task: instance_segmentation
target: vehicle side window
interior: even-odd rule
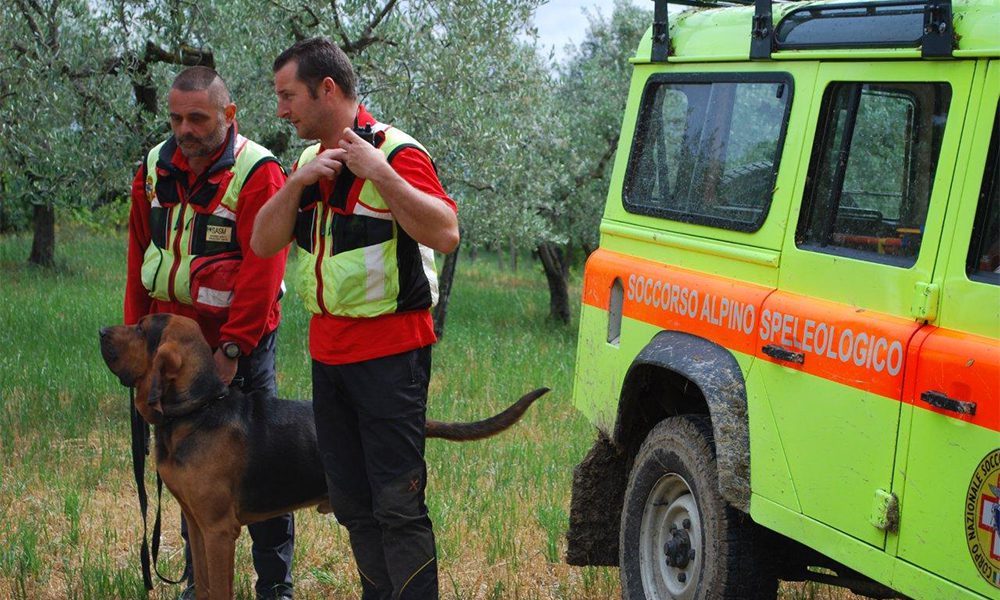
[[[804,249],[904,267],[913,265],[919,252],[951,95],[950,85],[941,83],[835,83],[826,90],[796,237],[796,245]]]
[[[770,205],[791,95],[791,79],[783,74],[750,75],[723,74],[653,78],[645,90],[637,129],[624,184],[623,200],[626,211],[741,231],[755,231],[762,225]]]
[[[994,120],[993,130],[975,221],[973,228],[966,270],[970,279],[1000,286],[1000,147],[1000,105],[997,114]]]

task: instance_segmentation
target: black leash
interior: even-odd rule
[[[162,482],[157,473],[157,507],[153,528],[152,557],[151,561],[149,546],[147,538],[147,517],[148,501],[145,485],[144,475],[145,459],[149,452],[150,427],[135,409],[134,396],[134,388],[130,388],[131,444],[132,448],[133,469],[143,523],[143,534],[140,552],[140,560],[144,586],[147,591],[153,590],[153,585],[150,564],[160,580],[166,583],[173,584],[181,583],[184,579],[183,573],[181,579],[175,580],[164,577],[159,571],[157,566],[160,541]]]

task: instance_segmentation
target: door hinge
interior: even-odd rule
[[[911,315],[919,320],[931,322],[936,319],[939,304],[940,288],[939,284],[924,282],[916,282],[914,289],[913,303],[911,307]]]
[[[872,513],[870,517],[871,524],[878,529],[890,533],[894,533],[898,531],[899,523],[899,509],[897,496],[893,493],[880,489],[876,489]]]

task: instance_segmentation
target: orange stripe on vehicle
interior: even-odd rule
[[[784,292],[775,292],[765,303],[757,333],[759,346],[774,345],[801,354],[802,364],[794,364],[775,359],[758,351],[758,358],[791,367],[831,381],[897,400],[901,398],[907,352],[910,340],[920,325],[912,320],[864,310],[852,306]]]
[[[712,341],[730,349],[890,399],[908,403],[993,430],[1000,430],[1000,347],[995,340],[924,325],[910,319],[865,310],[848,305],[773,290],[756,284],[690,271],[599,249],[587,260],[582,303],[605,311],[609,310],[612,286],[619,279],[623,289],[623,316],[669,330],[684,331]],[[924,391],[936,391],[963,402],[977,402],[976,415],[965,415],[932,407],[920,399]],[[801,364],[773,358],[761,350],[769,344],[801,355]]]
[[[1000,431],[1000,344],[994,339],[966,334],[961,332],[928,326],[929,333],[921,344],[912,386],[908,387],[903,401],[924,409],[972,423],[996,431]],[[962,414],[932,406],[921,396],[926,392],[936,392],[958,402],[975,404],[975,414]]]
[[[761,304],[772,289],[735,280],[692,272],[599,249],[592,254],[586,265],[583,298],[584,303],[608,311],[612,286],[616,278],[621,280],[624,293],[623,316],[667,329],[683,331],[706,338],[735,351],[751,354],[755,352],[755,328]]]

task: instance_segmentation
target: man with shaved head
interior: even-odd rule
[[[264,390],[276,395],[275,348],[287,249],[269,258],[260,258],[249,246],[257,211],[284,185],[285,172],[270,151],[237,133],[236,109],[224,80],[211,68],[195,66],[178,74],[167,96],[172,136],[149,151],[133,180],[124,315],[126,324],[135,324],[145,314],[165,312],[195,318],[213,350],[217,372],[224,381],[248,391]],[[256,598],[288,600],[292,597],[291,567],[294,526],[291,513],[247,527],[253,540],[252,555],[257,576]],[[187,586],[180,598],[195,598],[189,546],[185,548]]]

